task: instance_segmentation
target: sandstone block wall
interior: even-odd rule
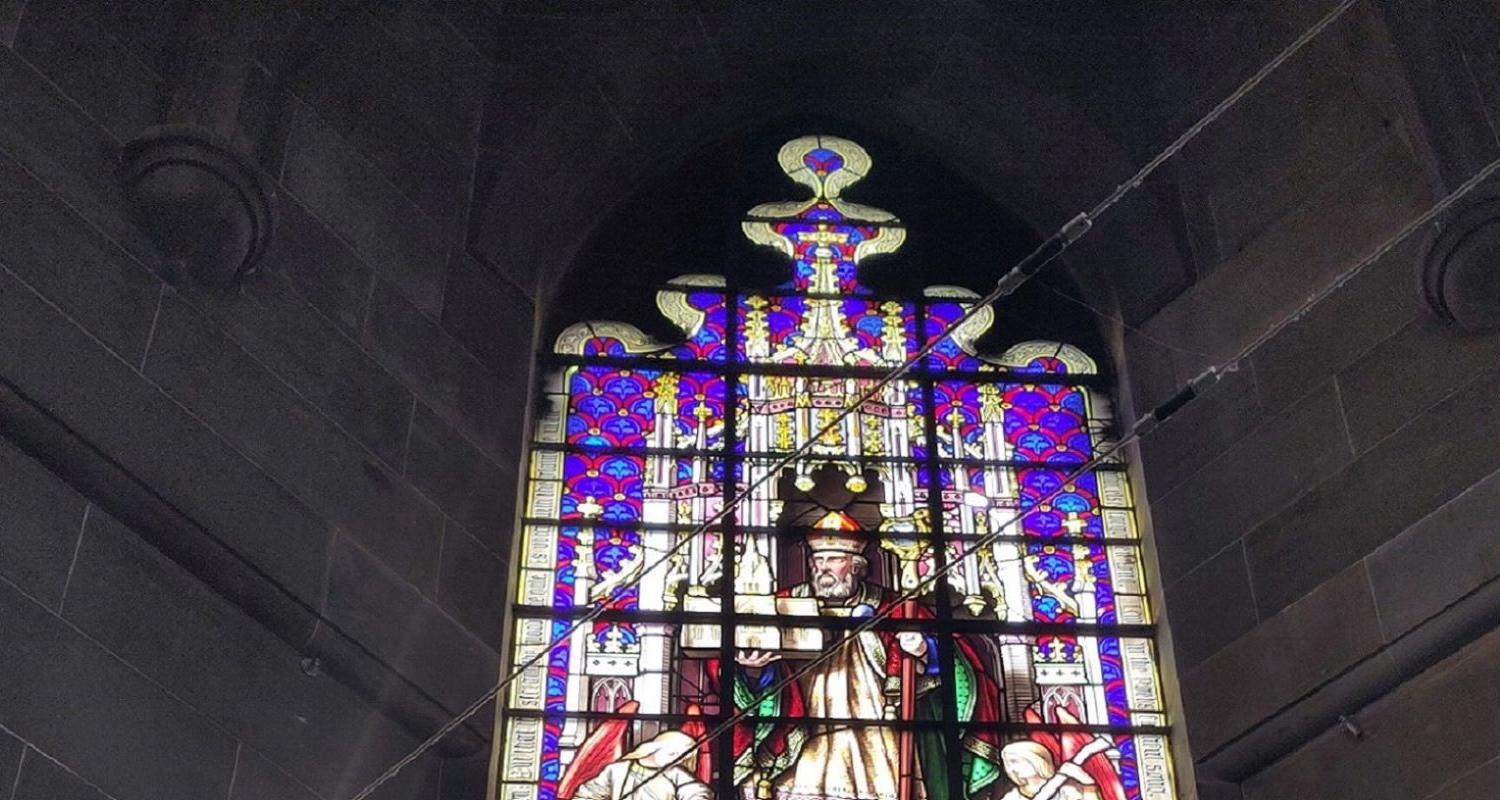
[[[281,198],[276,238],[260,271],[231,293],[168,284],[169,266],[126,216],[114,174],[119,145],[159,121],[172,69],[170,2],[5,1],[0,6],[0,357],[8,404],[44,410],[44,419],[0,447],[0,784],[18,800],[96,797],[273,800],[346,798],[494,682],[534,309],[532,283],[472,258],[465,245],[482,100],[493,66],[457,7],[290,3],[266,20],[240,122]],[[477,720],[461,744],[420,760],[377,797],[478,799],[483,793],[489,721]],[[45,446],[71,440],[78,453]]]
[[[1140,448],[1191,748],[1206,798],[1422,798],[1450,796],[1454,782],[1482,780],[1483,765],[1500,756],[1500,735],[1469,712],[1500,680],[1476,674],[1497,622],[1500,406],[1500,337],[1465,334],[1437,322],[1421,306],[1417,270],[1433,231],[1427,229],[1272,340],[1212,395],[1170,422]],[[1499,153],[1489,116],[1495,79],[1492,37],[1500,22],[1491,3],[1364,3],[1194,144],[1176,164],[1198,278],[1127,337],[1137,408],[1150,407],[1169,385],[1236,350]],[[1157,55],[1162,96],[1199,97],[1198,112],[1321,12],[1183,15]],[[1175,66],[1212,53],[1225,68],[1204,72]],[[1364,734],[1356,739],[1336,721],[1348,714]]]

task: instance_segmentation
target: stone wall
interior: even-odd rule
[[[274,180],[281,218],[263,267],[235,291],[206,290],[181,279],[127,216],[115,175],[119,146],[159,122],[173,85],[175,3],[0,0],[0,418],[0,675],[0,792],[20,800],[72,798],[282,800],[348,797],[494,681],[534,312],[533,290],[468,254],[466,226],[483,95],[493,69],[472,20],[449,20],[450,4],[286,4],[264,19],[238,120],[248,146]],[[408,769],[377,798],[482,797],[490,724],[481,718]]]
[[[281,215],[263,267],[233,292],[195,287],[128,218],[115,175],[120,145],[161,121],[183,70],[173,46],[177,5],[166,0],[0,0],[0,676],[0,790],[17,798],[345,798],[489,686],[495,674],[538,293],[553,286],[600,218],[704,147],[792,111],[829,114],[911,142],[1044,231],[1090,205],[1316,18],[1329,3],[1078,12],[888,4],[894,20],[858,14],[848,42],[821,33],[851,17],[839,3],[766,16],[751,4],[654,4],[639,14],[612,3],[556,15],[549,3],[421,3],[313,2],[264,17],[236,122],[242,145],[273,178]],[[1141,458],[1192,765],[1204,800],[1304,797],[1437,798],[1483,796],[1500,751],[1492,716],[1499,560],[1492,517],[1500,504],[1500,338],[1457,334],[1421,309],[1415,273],[1425,242],[1413,239],[1310,313],[1142,445]],[[1209,131],[1069,255],[1091,300],[1113,297],[1125,316],[1123,408],[1148,409],[1209,362],[1228,355],[1500,151],[1495,124],[1500,12],[1487,0],[1364,2]],[[482,797],[490,732],[486,714],[407,770],[380,798]]]
[[[1432,232],[1424,230],[1271,340],[1214,392],[1172,420],[1140,447],[1189,737],[1204,798],[1448,798],[1500,756],[1500,735],[1473,707],[1494,705],[1493,634],[1469,643],[1500,621],[1496,511],[1500,511],[1500,336],[1470,336],[1438,322],[1422,308],[1417,272]],[[1487,119],[1496,79],[1493,44],[1500,16],[1488,3],[1361,4],[1191,147],[1175,165],[1198,276],[1193,285],[1127,337],[1135,406],[1146,409],[1209,362],[1234,352],[1496,155],[1496,132]],[[1178,126],[1215,101],[1322,12],[1277,10],[1174,15],[1157,55],[1162,96],[1192,98]],[[1223,69],[1186,71],[1181,64],[1213,57]],[[1362,737],[1338,723],[1344,714]]]

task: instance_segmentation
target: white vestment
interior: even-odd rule
[[[897,800],[901,773],[898,738],[894,729],[877,725],[884,717],[886,701],[885,645],[877,633],[863,632],[857,642],[838,647],[832,656],[799,678],[807,718],[827,717],[866,720],[877,724],[857,726],[807,724],[807,738],[795,763],[774,782],[776,800]],[[845,614],[857,604],[879,605],[879,593],[874,587],[865,584],[846,607],[824,607],[824,615]],[[793,589],[793,595],[807,596],[806,585]],[[915,781],[920,799],[922,782]]]
[[[657,774],[657,768],[644,766],[633,760],[621,760],[609,764],[596,776],[578,787],[573,800],[622,800],[627,797],[631,800],[712,800],[712,793],[708,786],[680,766],[672,766]]]
[[[1063,785],[1056,790],[1048,800],[1097,800],[1098,796],[1097,792],[1073,785]],[[1023,794],[1019,788],[1013,788],[1005,794],[1002,800],[1030,800],[1027,795]]]

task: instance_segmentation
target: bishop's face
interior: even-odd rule
[[[835,551],[814,552],[810,560],[812,586],[816,597],[826,599],[847,599],[853,595],[861,579],[855,558],[851,554]]]

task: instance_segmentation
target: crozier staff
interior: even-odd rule
[[[758,714],[804,718],[805,722],[736,726],[734,743],[736,783],[755,778],[755,796],[764,800],[899,800],[901,779],[915,767],[918,775],[911,800],[943,800],[970,797],[1000,776],[998,737],[991,731],[975,731],[963,737],[964,786],[949,791],[943,732],[931,730],[915,732],[913,764],[902,765],[898,736],[880,722],[894,718],[905,699],[915,721],[942,720],[941,673],[935,637],[914,631],[863,631],[853,641],[835,640],[833,654],[789,685],[756,703],[767,690],[791,673],[774,652],[740,651],[733,692],[741,709],[754,704]],[[820,615],[859,618],[888,613],[891,619],[932,619],[932,613],[922,606],[896,602],[896,594],[867,580],[866,536],[862,532],[814,530],[808,537],[809,580],[780,592],[787,596],[817,599]],[[995,722],[1000,720],[1000,691],[977,652],[965,639],[955,639],[955,681],[970,688],[959,709],[962,722]],[[903,698],[901,675],[905,666],[914,676],[914,697]],[[818,718],[868,719],[870,725],[831,725],[817,723]]]

